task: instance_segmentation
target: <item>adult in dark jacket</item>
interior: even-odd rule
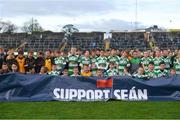
[[[45,60],[43,56],[43,52],[38,52],[38,56],[35,60],[35,72],[38,73],[39,73],[42,66],[44,66],[45,62]]]
[[[33,68],[35,67],[35,58],[33,56],[33,51],[29,51],[28,54],[27,58],[25,60],[25,68],[26,72],[27,72]]]

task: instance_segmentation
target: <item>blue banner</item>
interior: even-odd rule
[[[76,77],[72,77],[44,75],[35,75],[25,74],[27,75],[16,73],[0,75],[0,101],[59,101],[106,101],[112,99],[116,100],[137,101],[167,101],[180,100],[180,75],[173,76],[165,78],[165,77],[155,79],[147,80],[133,78],[129,77],[125,77],[117,76],[109,78],[87,77],[81,77],[83,76]]]

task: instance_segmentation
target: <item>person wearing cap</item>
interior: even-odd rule
[[[21,73],[25,73],[25,59],[23,55],[23,51],[19,51],[18,54],[18,56],[16,58],[19,68],[19,72]]]

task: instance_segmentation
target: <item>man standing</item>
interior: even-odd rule
[[[109,62],[114,63],[115,66],[117,66],[119,61],[119,58],[116,54],[116,50],[114,49],[112,49],[110,53],[110,56],[108,56],[108,62],[111,63]]]
[[[104,52],[102,49],[100,52],[100,55],[97,59],[96,64],[98,69],[101,69],[105,71],[106,69],[107,71],[108,65],[108,61],[104,54]]]
[[[55,52],[54,65],[55,63],[57,67],[57,71],[59,71],[61,73],[62,72],[64,67],[65,67],[66,63],[66,59],[63,55],[65,54],[59,51],[57,51]]]
[[[19,72],[24,73],[25,73],[25,59],[23,55],[23,51],[19,51],[18,54],[18,56],[16,58],[19,68]]]
[[[168,50],[163,50],[163,54],[162,58],[165,63],[165,68],[168,70],[170,70],[170,65],[172,64],[171,59],[171,57],[169,57],[169,53]]]
[[[120,75],[124,73],[124,68],[126,67],[130,67],[130,65],[129,61],[127,57],[127,52],[126,51],[122,51],[122,54],[120,58],[119,57],[118,66],[119,73]]]
[[[76,48],[72,47],[69,54],[67,58],[68,66],[68,74],[70,77],[73,73],[73,69],[76,67],[78,67],[79,58],[76,54]]]
[[[174,69],[176,70],[176,74],[180,74],[180,55],[175,61],[173,64]]]
[[[44,66],[45,62],[43,55],[43,52],[38,52],[38,56],[35,60],[35,71],[36,73],[40,73],[42,67]],[[47,67],[46,69],[48,70]]]
[[[141,63],[144,69],[147,70],[148,68],[149,62],[152,60],[149,58],[149,54],[148,51],[145,51],[143,54],[143,58],[141,58]]]
[[[53,59],[51,56],[51,51],[50,50],[46,50],[45,55],[45,68],[46,66],[48,68],[48,72],[51,72],[52,69]]]
[[[81,57],[79,61],[80,61],[81,73],[84,65],[89,65],[90,68],[92,61],[91,63],[91,59],[89,55],[89,51],[86,50],[84,53],[84,56]]]
[[[159,70],[159,65],[162,61],[163,63],[163,60],[161,56],[161,52],[160,51],[156,51],[155,54],[155,58],[153,59],[154,65],[155,68],[154,68],[156,71]]]
[[[30,69],[31,69],[35,67],[35,60],[33,56],[33,51],[29,51],[28,54],[28,56],[25,60],[25,69],[27,73]]]
[[[132,56],[134,57],[130,60],[131,66],[130,74],[131,73],[132,74],[137,71],[140,65],[141,60],[140,59],[137,51],[133,51]]]

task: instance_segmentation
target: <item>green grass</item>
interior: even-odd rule
[[[180,118],[180,102],[130,102],[114,101],[110,101],[108,102],[22,102],[0,103],[0,118],[7,119],[9,118],[14,119],[33,119],[31,118],[38,119],[42,119],[67,118],[72,119],[70,118],[86,119],[84,118],[101,119],[118,119],[116,118],[127,119],[125,118],[131,119],[142,118],[140,119],[147,118],[160,119],[164,118],[169,119],[173,119]]]

